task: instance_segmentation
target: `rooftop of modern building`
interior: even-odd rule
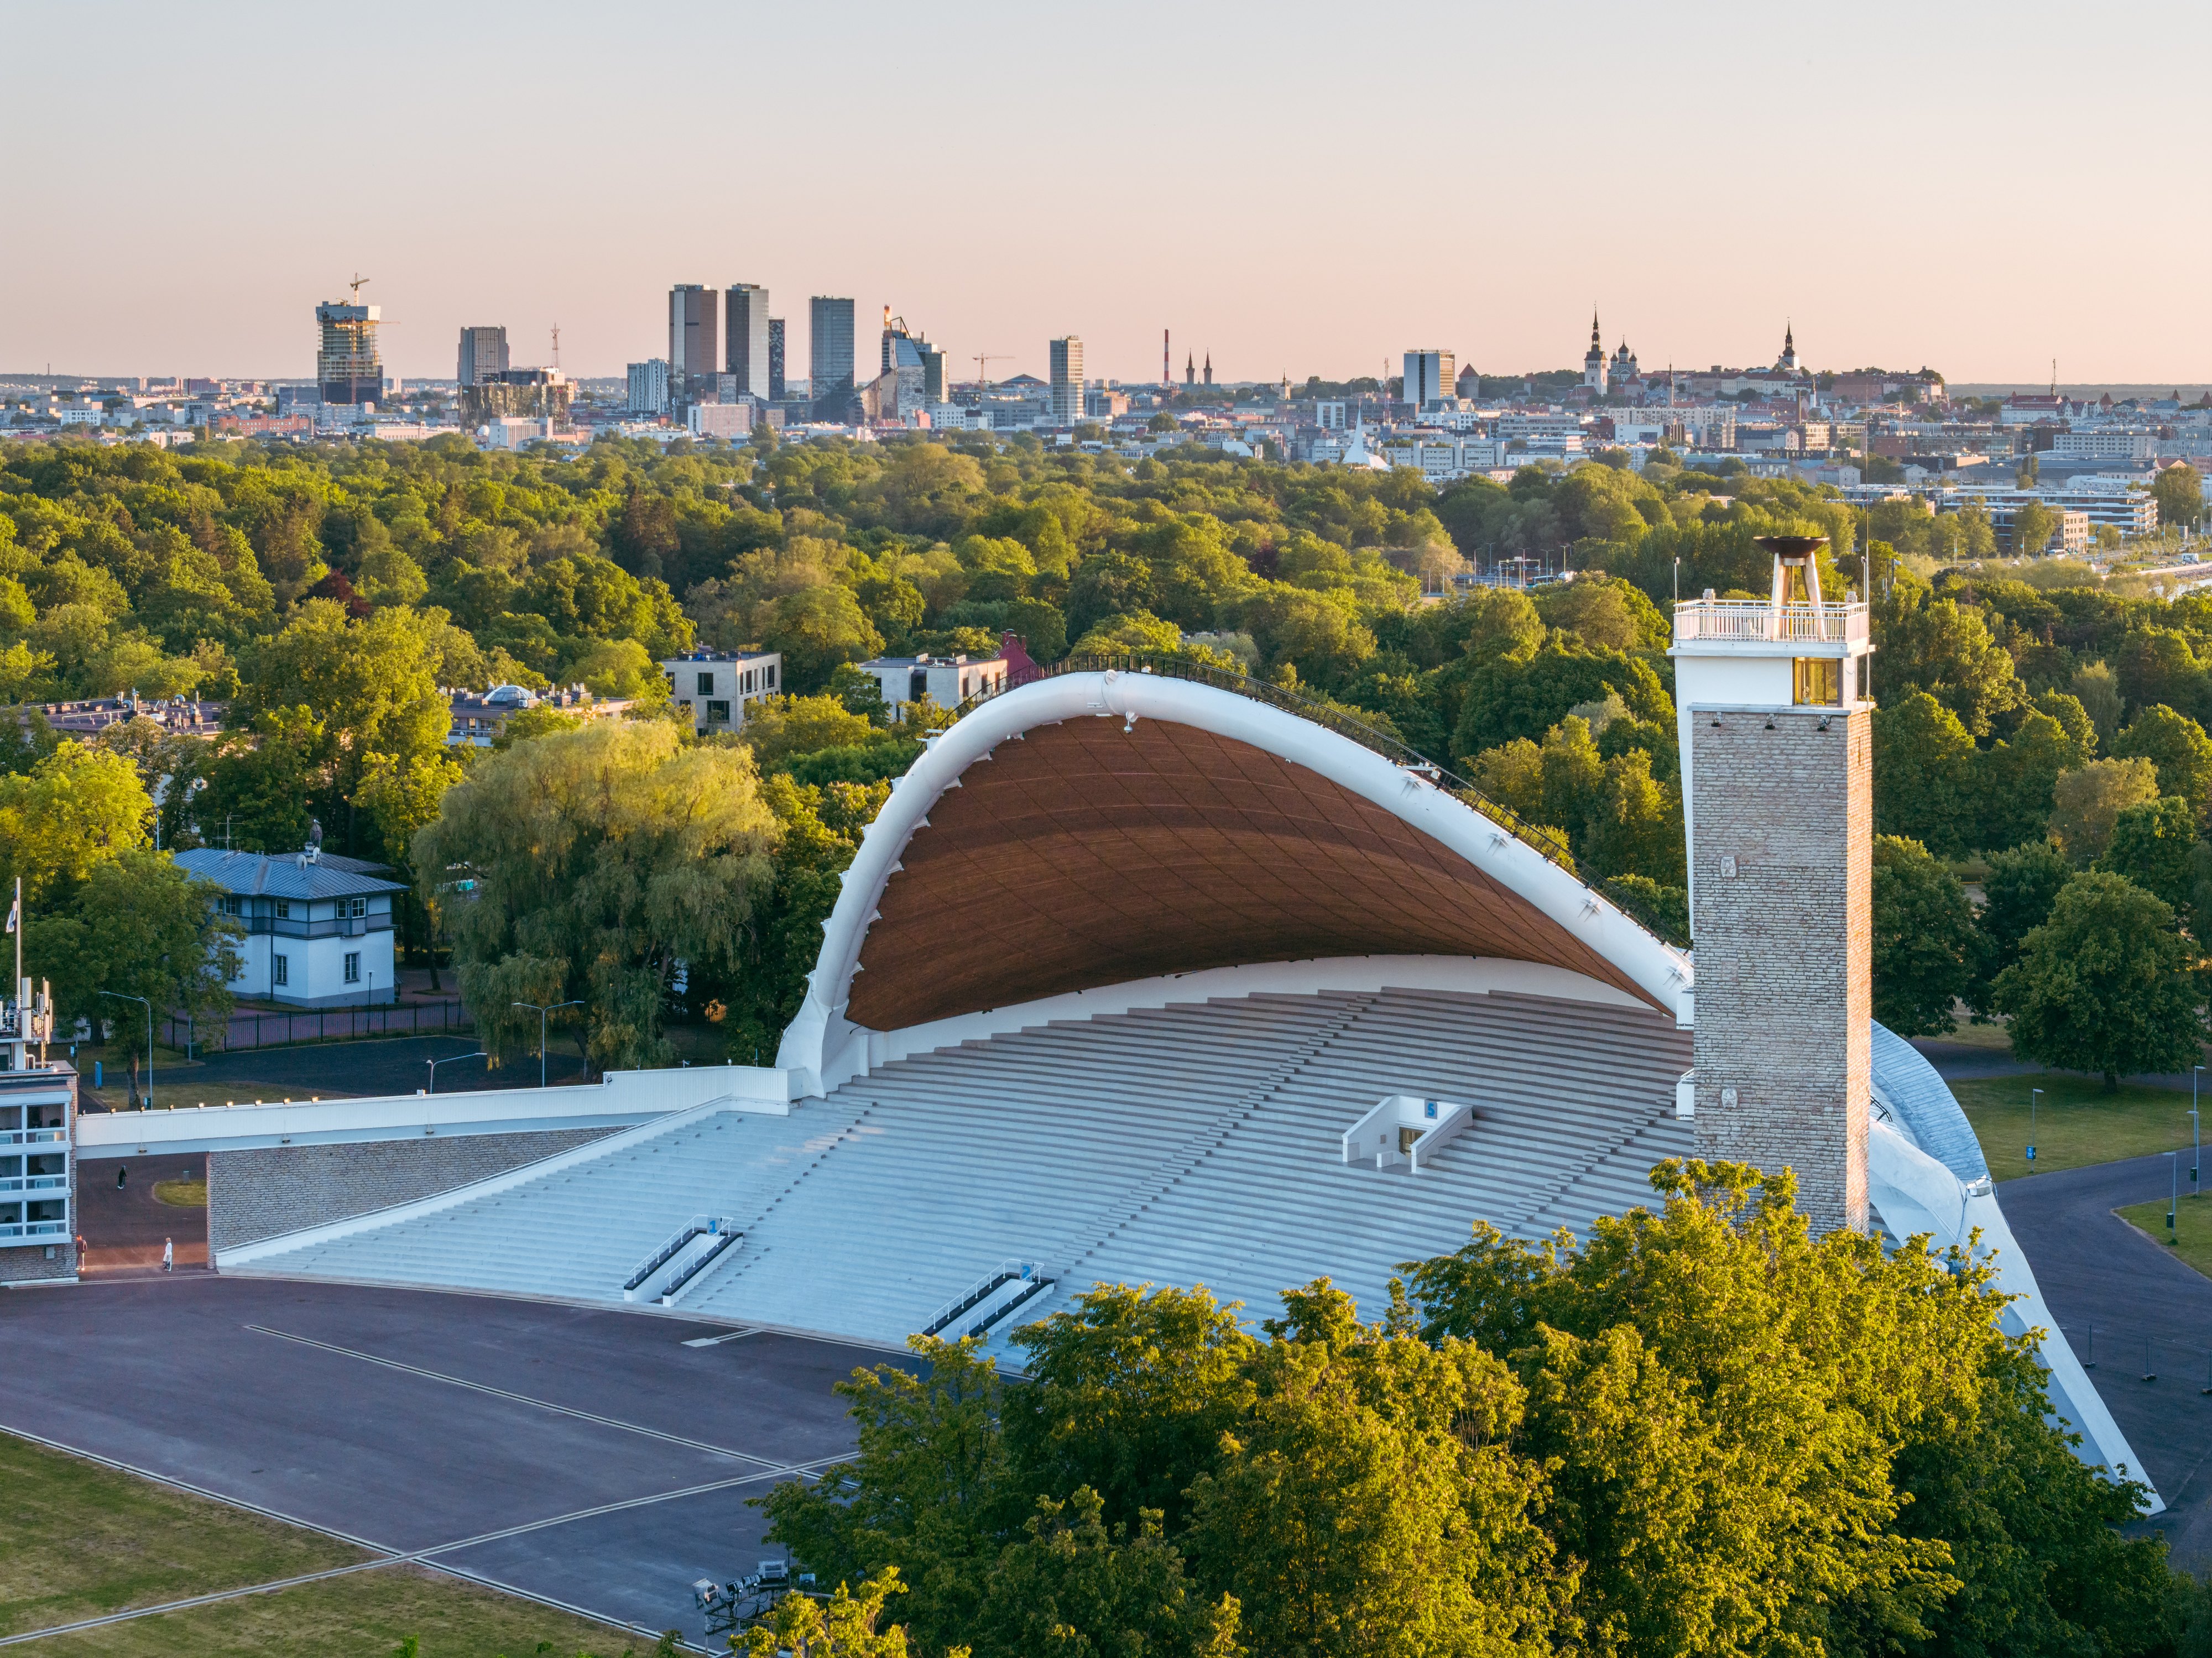
[[[712,664],[754,663],[779,659],[781,653],[760,650],[736,652],[720,652],[706,649],[701,649],[662,659],[664,665],[688,663]]]

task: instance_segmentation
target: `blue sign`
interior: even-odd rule
[[[2031,1163],[2036,1158],[2036,1148],[2032,1145],[2026,1147],[2026,1157],[2027,1161]]]

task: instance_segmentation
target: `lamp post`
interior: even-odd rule
[[[479,1050],[474,1053],[438,1059],[434,1058],[425,1061],[430,1069],[430,1084],[428,1092],[434,1095],[435,1069],[439,1064],[487,1056],[484,1051]]]
[[[2178,1151],[2171,1151],[2164,1154],[2171,1159],[2172,1182],[2167,1221],[2170,1244],[2178,1245]]]
[[[2199,1064],[2192,1069],[2192,1102],[2191,1113],[2192,1120],[2192,1196],[2199,1194],[2199,1172],[2201,1162],[2201,1122],[2198,1111],[2198,1081],[2205,1067]]]
[[[570,1005],[584,1005],[582,999],[573,999],[562,1003],[546,1005],[514,1002],[511,1005],[539,1012],[541,1018],[540,1056],[541,1060],[541,1089],[546,1086],[546,1066],[545,1052],[546,1033],[546,1017],[549,1012]]]
[[[2037,1098],[2043,1090],[2039,1088],[2031,1088],[2031,1130],[2026,1151],[2026,1159],[2031,1165],[2036,1157],[2035,1127]]]
[[[154,1076],[154,1063],[153,1023],[150,1000],[146,997],[133,996],[127,993],[100,991],[100,996],[138,1001],[146,1007],[148,1015],[147,1085],[144,1096],[146,1108],[150,1109]]]

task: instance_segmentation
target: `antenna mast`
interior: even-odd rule
[[[551,366],[554,370],[558,371],[560,364],[559,353],[560,329],[556,321],[551,326],[552,358]]]

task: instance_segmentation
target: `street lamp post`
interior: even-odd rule
[[[546,1017],[549,1012],[566,1006],[584,1005],[582,999],[574,999],[559,1004],[543,1005],[517,1002],[510,1004],[514,1007],[539,1011],[541,1019],[540,1055],[541,1060],[541,1089],[546,1086]]]
[[[434,1095],[435,1082],[435,1068],[440,1064],[471,1059],[487,1057],[484,1051],[479,1050],[474,1053],[438,1059],[434,1058],[425,1061],[430,1069],[430,1084],[428,1092]]]
[[[2167,1222],[2170,1244],[2178,1244],[2178,1151],[2171,1151],[2165,1154],[2171,1159],[2172,1181]]]
[[[154,1074],[154,1061],[153,1023],[150,1000],[147,998],[120,993],[100,991],[100,996],[138,1001],[146,1007],[148,1015],[147,1084],[144,1098],[146,1108],[151,1108]]]
[[[2026,1151],[2026,1159],[2031,1165],[2036,1157],[2035,1134],[2036,1107],[2038,1096],[2044,1090],[2039,1088],[2031,1088],[2031,1130]]]
[[[2199,1064],[2192,1069],[2192,1104],[2191,1113],[2192,1120],[2192,1196],[2199,1193],[2199,1173],[2201,1163],[2201,1122],[2198,1111],[2198,1091],[2199,1079],[2206,1067]]]

